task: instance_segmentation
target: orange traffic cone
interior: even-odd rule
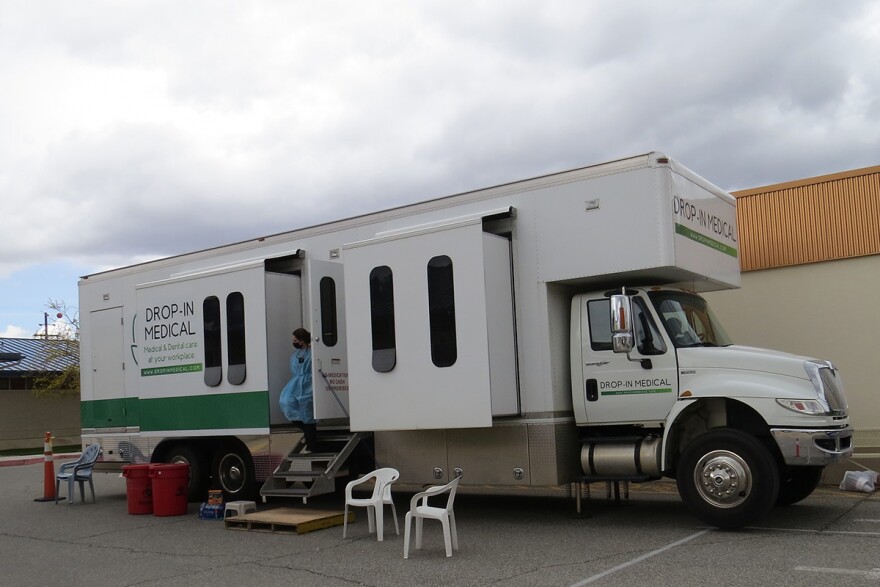
[[[42,498],[35,498],[34,501],[41,502],[56,501],[55,483],[56,481],[54,465],[54,461],[51,432],[46,432],[44,439],[44,494]]]

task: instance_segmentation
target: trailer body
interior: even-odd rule
[[[725,527],[762,515],[774,501],[791,499],[789,485],[809,484],[817,469],[848,456],[850,432],[841,379],[830,364],[776,352],[732,346],[698,293],[740,286],[735,199],[662,153],[654,153],[443,198],[87,276],[80,281],[83,443],[102,443],[106,468],[129,462],[183,460],[193,465],[193,488],[217,482],[233,497],[276,472],[299,436],[282,417],[277,401],[288,376],[289,332],[302,325],[312,332],[315,414],[321,429],[371,435],[377,462],[400,469],[400,483],[416,486],[463,476],[462,486],[545,487],[589,480],[644,480],[675,475],[685,500],[707,521]],[[626,305],[632,349],[613,345],[612,302]],[[700,455],[700,438],[719,449]],[[730,479],[749,479],[746,489]]]

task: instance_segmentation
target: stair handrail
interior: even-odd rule
[[[346,444],[334,457],[328,464],[325,470],[324,475],[329,477],[334,476],[352,453],[354,449],[366,436],[366,434],[361,432],[356,432],[351,434]]]

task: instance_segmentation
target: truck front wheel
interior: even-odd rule
[[[730,429],[717,429],[697,437],[683,452],[679,460],[677,472],[677,485],[683,501],[700,519],[709,524],[724,529],[738,528],[749,524],[767,514],[776,502],[780,484],[779,473],[775,462],[765,447],[755,437]]]

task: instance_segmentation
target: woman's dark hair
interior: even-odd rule
[[[298,339],[303,342],[310,343],[311,341],[311,334],[306,329],[302,328],[297,328],[299,329],[294,330],[292,334],[294,336]]]

